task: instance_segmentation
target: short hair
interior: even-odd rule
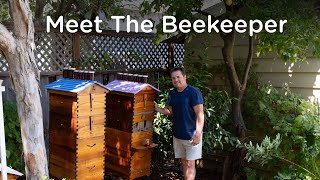
[[[180,67],[175,67],[170,70],[170,75],[174,72],[178,71],[182,71],[181,72],[183,76],[186,75],[184,68]]]

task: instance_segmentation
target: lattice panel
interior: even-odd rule
[[[168,45],[166,44],[154,45],[151,39],[147,37],[139,37],[117,36],[87,35],[82,35],[81,38],[81,45],[80,43],[82,65],[84,65],[86,69],[97,70],[115,70],[119,69],[123,70],[125,69],[129,70],[138,69],[151,69],[168,68]]]
[[[57,33],[35,32],[35,42],[36,48],[34,52],[35,57],[39,70],[43,72],[46,71],[58,71],[63,69],[63,67],[69,65],[72,59],[72,34]],[[0,53],[0,72],[4,72],[8,71],[8,65],[3,57]]]
[[[8,71],[8,64],[7,64],[5,59],[4,56],[2,56],[1,52],[0,54],[0,72],[4,72]]]
[[[72,43],[72,34],[60,33],[54,33],[39,32],[35,33],[35,42],[36,46],[35,53],[35,57],[38,67],[40,71],[57,71],[61,70],[71,62],[73,58],[72,52],[73,48]]]
[[[174,49],[174,67],[181,67],[183,63],[184,55],[184,44],[175,44]]]
[[[164,69],[168,68],[168,45],[166,44],[154,45],[150,37],[124,36],[110,36],[97,34],[99,35],[82,35],[80,40],[81,56],[81,64],[85,69],[98,70],[122,70],[126,69],[128,70],[151,69]],[[35,32],[35,42],[36,46],[35,53],[35,59],[40,71],[61,71],[65,66],[69,66],[73,58],[73,41],[72,43],[73,35],[71,34],[50,32],[52,33],[40,32]],[[181,66],[184,56],[184,46],[180,44],[176,44],[174,49],[175,57],[175,61],[174,66]],[[4,72],[8,71],[8,65],[2,55],[0,53],[0,72]]]

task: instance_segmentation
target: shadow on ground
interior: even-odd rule
[[[178,160],[170,159],[172,160],[158,161],[154,161],[152,164],[152,169],[151,167],[152,172],[150,177],[142,177],[135,180],[183,180],[182,171],[180,168],[180,165]],[[197,169],[197,171],[196,180],[220,180],[222,175],[213,173],[212,171],[200,168],[201,169]],[[111,173],[107,173],[105,179],[108,180],[122,180],[122,178],[116,176]]]

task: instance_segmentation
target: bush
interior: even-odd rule
[[[170,116],[166,116],[159,113],[157,113],[153,124],[154,136],[154,141],[158,143],[160,145],[153,151],[155,151],[158,157],[158,159],[170,157],[168,156],[173,155],[172,142],[172,120]],[[161,107],[165,107],[171,85],[171,81],[169,77],[161,76],[158,83],[161,85],[161,89],[162,89],[161,93],[157,96],[158,101],[157,102]]]
[[[12,101],[4,101],[3,104],[4,115],[5,129],[6,146],[7,160],[7,165],[21,172],[24,172],[24,164],[22,158],[22,152],[23,154],[22,145],[21,135],[20,124],[17,109],[16,103]]]
[[[207,65],[204,64],[199,67],[198,68],[199,64],[193,65],[192,64],[187,68],[189,68],[188,77],[188,84],[189,84],[197,88],[201,91],[204,98],[205,103],[204,105],[205,121],[203,133],[203,148],[205,153],[211,153],[216,146],[222,148],[225,143],[233,144],[236,140],[231,134],[231,133],[224,129],[223,125],[227,124],[229,115],[229,110],[230,100],[226,92],[220,91],[215,91],[209,88],[208,87],[208,83],[212,75],[208,72]],[[172,122],[171,118],[157,113],[156,118],[154,122],[154,140],[159,143],[159,147],[155,149],[160,157],[166,157],[172,153]],[[162,107],[164,107],[167,100],[168,95],[170,87],[172,87],[171,81],[169,77],[161,77],[160,82],[158,83],[162,85],[161,89],[164,90],[159,94],[158,99],[158,104]]]
[[[264,135],[268,135],[274,138],[277,133],[281,136],[281,144],[275,148],[276,154],[272,155],[273,159],[277,159],[283,163],[278,172],[277,179],[286,179],[286,177],[290,177],[292,179],[305,179],[309,177],[320,177],[320,126],[319,105],[307,101],[303,99],[298,95],[293,93],[287,88],[284,88],[281,92],[271,86],[265,86],[259,89],[249,89],[247,99],[245,106],[245,119],[251,122],[248,127],[249,128],[255,131],[264,131]],[[254,150],[263,152],[266,148],[259,147],[260,149],[257,148]]]

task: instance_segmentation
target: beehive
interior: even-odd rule
[[[104,129],[105,125],[105,105],[106,93],[109,91],[102,85],[95,81],[88,80],[68,79],[60,79],[46,86],[49,95],[50,108],[49,127],[50,134],[49,141],[49,174],[51,178],[59,179],[63,178],[70,179],[104,179],[104,153],[105,133]]]
[[[106,109],[106,169],[128,179],[132,179],[144,176],[150,176],[151,155],[152,149],[157,145],[152,142],[152,125],[154,118],[154,103],[155,95],[159,90],[146,83],[140,83],[121,80],[114,80],[105,87],[111,91],[107,94]]]

